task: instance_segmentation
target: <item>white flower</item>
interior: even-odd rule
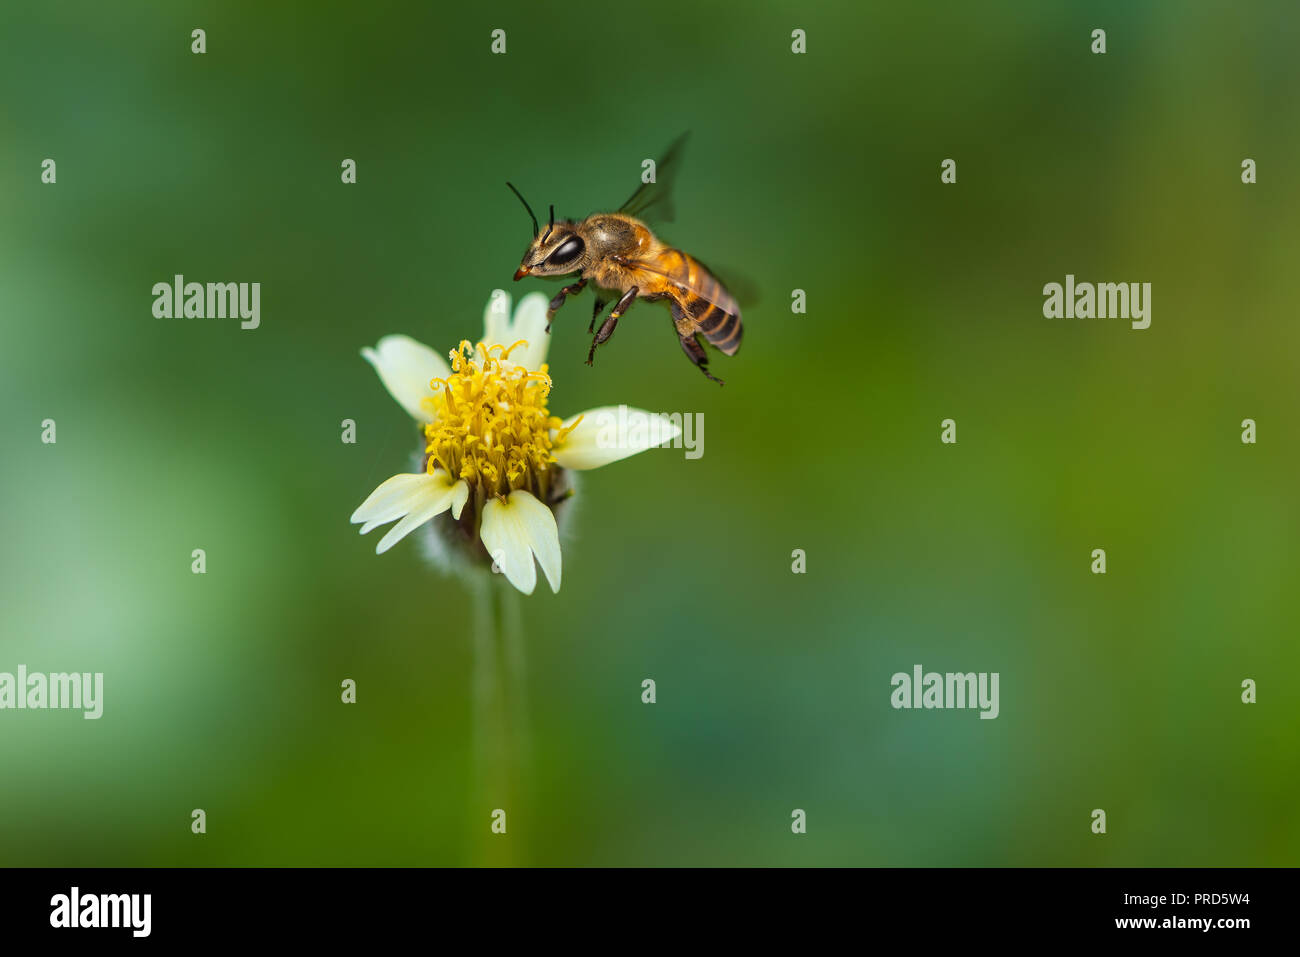
[[[493,563],[519,591],[531,595],[536,583],[535,560],[555,593],[561,585],[561,555],[555,511],[570,494],[563,471],[593,469],[674,439],[682,431],[665,417],[622,406],[600,407],[562,421],[550,414],[546,402],[551,385],[545,360],[549,337],[545,332],[547,299],[539,292],[524,297],[511,318],[509,294],[497,289],[484,312],[484,340],[473,346],[465,340],[449,354],[450,364],[430,348],[402,335],[389,335],[361,353],[374,366],[386,388],[422,428],[424,471],[394,476],[380,485],[351,516],[364,534],[385,523],[397,522],[380,540],[375,551],[383,553],[415,529],[437,518],[449,534],[460,536],[479,560]]]

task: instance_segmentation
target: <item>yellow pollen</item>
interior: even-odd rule
[[[545,364],[535,373],[507,360],[511,352],[525,343],[519,341],[508,347],[463,341],[450,354],[452,374],[445,379],[433,379],[430,385],[435,395],[425,400],[434,414],[434,421],[425,426],[428,473],[440,468],[478,488],[484,497],[504,496],[517,489],[525,489],[545,501],[554,463],[552,430],[560,430],[556,441],[571,430],[562,430],[562,420],[550,415],[546,403],[552,384]]]

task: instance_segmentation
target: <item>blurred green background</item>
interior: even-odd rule
[[[54,711],[0,712],[0,864],[81,865],[561,864],[566,865],[1285,865],[1300,857],[1300,756],[1296,260],[1300,258],[1295,4],[734,4],[669,3],[653,5],[7,2],[0,10],[0,381],[4,514],[0,670],[104,671],[104,718]],[[712,357],[725,389],[705,381],[679,352],[663,305],[638,304],[587,369],[589,292],[559,314],[551,342],[554,412],[614,403],[705,415],[704,458],[657,450],[585,476],[564,557],[563,591],[523,598],[531,756],[509,798],[479,794],[473,757],[471,608],[463,587],[428,568],[413,537],[380,558],[347,518],[378,482],[408,467],[412,428],[358,351],[395,331],[444,349],[478,333],[489,292],[556,288],[511,278],[530,232],[506,181],[572,217],[618,205],[637,183],[641,162],[692,129],[668,241],[761,283],[738,358]],[[890,708],[891,674],[924,668],[1001,673],[1001,717]],[[261,281],[263,324],[153,318],[151,286],[178,273],[197,281]],[[1152,325],[1043,319],[1043,283],[1081,280],[1153,282]],[[488,844],[489,811],[509,801],[509,833]],[[1088,573],[1094,547],[1108,550],[1109,574]],[[1258,161],[1258,185],[1240,183],[1242,158]],[[958,421],[958,445],[939,444],[945,417]],[[1244,417],[1258,420],[1258,445],[1240,443]],[[1089,832],[1092,808],[1108,811],[1106,836]],[[1259,704],[1240,703],[1242,679],[1258,681]],[[358,704],[339,703],[344,677],[358,681]],[[507,30],[507,55],[490,55],[492,29]],[[58,444],[40,444],[42,419],[57,420]],[[791,809],[807,810],[808,834],[791,834]],[[358,184],[340,183],[342,159],[358,161]],[[202,807],[209,833],[190,834],[190,809]],[[57,160],[57,185],[39,182],[43,158]],[[792,29],[807,30],[808,54],[790,53]],[[641,704],[643,678],[658,681],[658,704]],[[946,157],[958,160],[957,185],[939,183]],[[1089,53],[1095,27],[1107,29],[1108,53]],[[339,441],[343,418],[358,422],[358,444]],[[808,314],[790,314],[794,288],[807,290]],[[189,52],[194,27],[207,30],[207,54]],[[807,574],[790,573],[794,548],[807,550]],[[197,547],[207,549],[207,575],[190,574]]]

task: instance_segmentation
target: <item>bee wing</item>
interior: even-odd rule
[[[677,137],[656,164],[654,182],[642,184],[617,211],[646,221],[671,222],[675,214],[672,199],[672,190],[683,146],[689,135],[688,130]]]
[[[640,271],[665,278],[678,289],[688,292],[728,314],[739,315],[740,310],[736,300],[719,279],[706,273],[698,277],[694,283],[684,280],[679,273],[675,274],[645,260],[628,260],[623,263],[627,269]]]
[[[698,257],[694,257],[697,263],[719,280],[734,297],[738,303],[747,307],[755,306],[760,302],[761,294],[759,283],[749,275],[740,270],[728,266],[723,270],[719,271],[704,263]]]

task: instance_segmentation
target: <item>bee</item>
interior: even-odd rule
[[[699,336],[728,356],[738,352],[743,332],[741,312],[735,298],[715,275],[696,258],[659,240],[645,221],[654,213],[659,221],[672,220],[671,187],[686,134],[672,144],[656,166],[655,183],[643,183],[616,212],[593,214],[580,221],[556,219],[551,205],[548,229],[542,234],[532,209],[514,185],[506,183],[523,204],[533,222],[533,237],[513,278],[517,281],[527,276],[550,278],[578,275],[577,280],[563,287],[549,302],[546,330],[568,296],[580,293],[590,281],[598,291],[589,332],[595,335],[585,364],[592,365],[597,347],[609,341],[621,317],[635,300],[666,301],[683,352],[708,379],[724,384],[709,372],[707,355]],[[596,322],[608,299],[616,299],[615,305],[597,328]]]

